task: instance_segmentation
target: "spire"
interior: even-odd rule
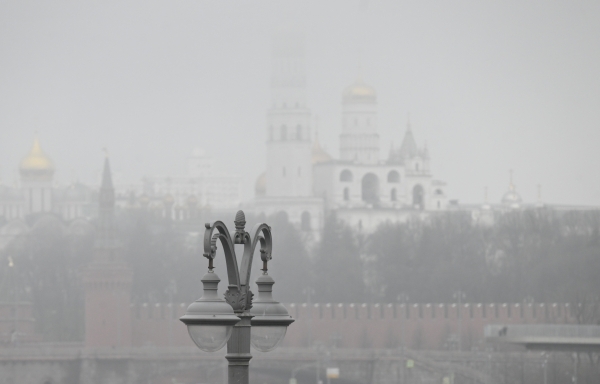
[[[109,160],[105,149],[105,159],[101,185],[99,192],[99,206],[97,227],[96,246],[97,258],[104,260],[116,260],[116,251],[121,247],[116,235],[116,225],[114,217],[115,195],[110,168]]]
[[[108,155],[106,154],[103,171],[101,187],[100,188],[99,199],[100,209],[113,209],[115,204],[115,197]]]
[[[407,121],[407,127],[399,152],[401,157],[404,158],[408,157],[412,157],[418,154],[418,150],[412,131],[410,123],[410,114]]]

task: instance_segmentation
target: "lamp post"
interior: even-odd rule
[[[263,353],[275,349],[284,337],[288,326],[294,321],[284,306],[272,298],[272,286],[275,282],[267,273],[267,264],[271,259],[272,245],[271,228],[266,224],[257,224],[252,230],[252,237],[245,229],[245,216],[243,211],[238,211],[235,218],[235,231],[230,232],[222,221],[205,224],[204,247],[204,255],[208,260],[208,271],[201,279],[204,291],[202,297],[189,306],[185,315],[179,319],[187,325],[190,336],[196,345],[202,350],[209,352],[218,351],[227,343],[228,377],[228,384],[249,384],[249,362],[251,358],[250,345]],[[220,279],[214,271],[213,262],[216,255],[217,241],[221,242],[225,257],[229,285],[224,300],[218,297],[217,290]],[[263,265],[263,274],[257,279],[258,297],[253,302],[253,294],[250,288],[251,267],[255,248],[260,243],[260,254]],[[235,244],[243,245],[244,249],[240,269],[238,265],[235,250]]]
[[[453,294],[453,298],[457,299],[458,303],[458,351],[460,352],[462,349],[462,300],[466,298],[466,296],[464,292],[460,290],[458,290]]]

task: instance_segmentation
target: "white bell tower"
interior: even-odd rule
[[[271,197],[306,197],[312,195],[312,177],[310,124],[310,112],[306,104],[306,80],[304,58],[304,44],[302,38],[294,35],[279,35],[273,40],[272,82],[271,83],[272,103],[267,115],[267,152],[266,185],[265,195]]]
[[[344,90],[342,101],[343,110],[342,123],[342,133],[340,136],[340,154],[341,160],[354,162],[358,164],[377,164],[379,161],[379,136],[377,130],[377,114],[376,93],[374,88],[364,83],[360,77],[353,84]]]

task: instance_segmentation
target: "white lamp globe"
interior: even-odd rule
[[[251,321],[251,346],[261,352],[268,352],[276,348],[284,338],[288,325],[295,321],[289,314],[286,308],[282,304],[272,299],[272,287],[274,280],[265,273],[258,278],[256,282],[258,286],[258,297],[253,303],[250,313],[254,316]]]
[[[227,342],[232,332],[233,326],[241,319],[234,312],[232,307],[226,302],[217,296],[217,290],[220,279],[212,270],[203,276],[202,281],[204,289],[203,296],[190,305],[187,310],[185,315],[179,319],[187,325],[189,335],[197,346],[202,350],[208,352],[214,352],[220,350]]]

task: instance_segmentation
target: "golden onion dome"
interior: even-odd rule
[[[264,172],[260,174],[256,181],[255,186],[255,195],[258,196],[265,196],[266,194],[266,173]]]
[[[311,159],[314,166],[316,164],[328,162],[332,160],[331,156],[321,147],[317,137],[313,143]]]
[[[358,77],[356,81],[351,85],[346,88],[343,93],[343,101],[376,101],[376,91],[372,86],[368,85],[363,81],[361,77]]]
[[[42,151],[41,147],[37,138],[35,138],[32,148],[29,154],[21,161],[20,166],[20,171],[23,172],[33,171],[36,172],[41,172],[54,173],[54,167],[53,163],[47,155]]]

